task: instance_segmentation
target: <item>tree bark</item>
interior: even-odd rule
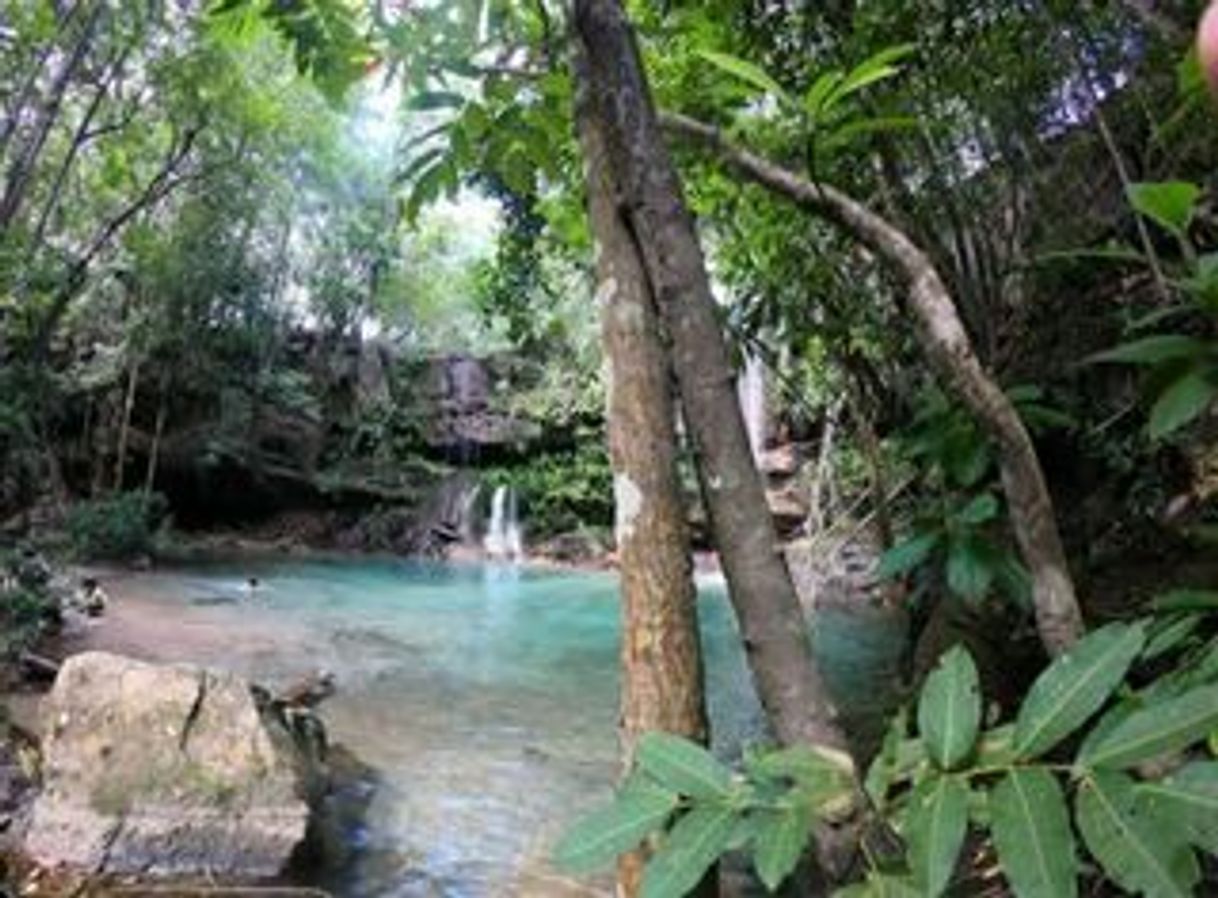
[[[900,230],[856,200],[829,185],[815,183],[727,141],[716,128],[681,115],[664,113],[661,120],[666,130],[704,145],[737,172],[843,228],[900,272],[910,285],[910,304],[916,316],[916,334],[935,372],[997,445],[1004,490],[1016,539],[1032,579],[1037,625],[1041,641],[1052,656],[1060,654],[1076,642],[1083,632],[1082,618],[1056,522],[1053,505],[1033,443],[1012,403],[986,372],[977,357],[946,286],[928,256]]]
[[[162,377],[159,393],[158,407],[154,429],[147,460],[143,490],[145,497],[151,496],[155,483],[155,478],[159,460],[160,447],[166,421],[168,400],[168,393],[165,379]]]
[[[117,442],[115,464],[113,476],[113,491],[118,494],[123,489],[130,424],[135,401],[140,364],[138,358],[132,362],[128,375],[128,382],[123,405]]]
[[[703,669],[688,532],[676,466],[677,440],[669,371],[648,283],[635,243],[618,214],[600,121],[590,112],[585,67],[577,57],[574,67],[578,86],[576,121],[585,162],[589,220],[597,243],[598,300],[605,361],[609,447],[614,479],[622,623],[621,661],[622,679],[620,734],[625,765],[629,769],[638,737],[651,729],[675,733],[705,744],[709,738],[703,687]],[[625,898],[639,894],[644,856],[639,852],[624,855],[618,866],[619,895]],[[716,893],[717,877],[711,874],[695,894],[709,898]]]
[[[676,173],[660,132],[632,32],[618,0],[576,0],[573,23],[589,66],[591,115],[602,125],[620,220],[635,245],[667,336],[685,418],[694,445],[703,492],[758,695],[779,740],[785,744],[809,743],[843,751],[847,745],[826,687],[814,662],[802,610],[778,545],[761,483],[752,458],[735,389],[735,380],[693,221],[685,205]]]
[[[42,104],[29,137],[17,152],[7,172],[3,194],[0,198],[0,230],[7,230],[16,218],[27,194],[40,156],[52,129],[58,118],[68,86],[85,59],[92,44],[93,34],[105,5],[96,2],[82,26],[81,32],[54,76],[50,92]]]

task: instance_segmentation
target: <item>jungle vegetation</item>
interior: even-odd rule
[[[216,0],[204,3],[9,0],[0,23],[0,157],[0,506],[20,533],[44,519],[73,521],[85,545],[116,516],[186,513],[163,459],[165,441],[200,464],[238,464],[266,477],[293,464],[320,495],[408,497],[451,459],[430,457],[408,402],[421,361],[438,351],[515,355],[533,364],[511,411],[562,437],[544,463],[521,462],[554,530],[613,521],[623,607],[622,685],[623,784],[615,802],[571,831],[559,857],[576,870],[616,862],[623,895],[713,894],[719,856],[747,848],[765,885],[807,894],[940,896],[997,876],[1020,898],[1107,888],[1151,896],[1202,894],[1212,887],[1218,796],[1214,541],[1218,524],[1218,261],[1213,199],[1218,123],[1191,40],[1201,2],[898,2],[440,0],[426,4],[345,0]],[[789,438],[822,449],[814,480],[837,498],[811,537],[875,533],[883,600],[911,615],[910,704],[876,748],[845,729],[824,685],[743,422],[734,382],[746,355],[766,360]],[[697,542],[718,551],[753,677],[778,748],[748,756],[736,772],[709,755],[691,552]],[[370,400],[305,361],[389,338],[399,387]],[[262,441],[305,420],[318,440]],[[497,221],[480,237],[470,210],[480,203]],[[688,509],[694,492],[703,512],[695,534]],[[489,485],[516,477],[495,464]]]

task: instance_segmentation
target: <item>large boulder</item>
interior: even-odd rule
[[[184,666],[159,666],[105,653],[89,652],[68,658],[58,675],[43,717],[43,789],[33,805],[24,848],[36,863],[102,872],[172,875],[215,872],[237,877],[270,876],[280,871],[305,835],[309,809],[302,798],[298,762],[266,727],[246,682],[233,675]]]

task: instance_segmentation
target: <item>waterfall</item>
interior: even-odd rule
[[[481,485],[476,483],[464,492],[460,498],[458,511],[459,515],[458,533],[462,545],[473,545],[475,537],[474,510],[477,506],[477,500],[481,493]]]
[[[745,366],[739,377],[737,388],[743,417],[754,461],[760,463],[761,454],[765,447],[766,429],[765,384],[765,368],[760,356],[746,355]]]
[[[492,497],[491,511],[484,540],[484,548],[487,556],[493,559],[518,561],[524,557],[523,540],[523,531],[519,521],[517,493],[513,487],[501,486],[497,487]]]

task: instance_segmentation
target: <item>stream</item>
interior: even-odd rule
[[[505,566],[387,561],[248,561],[211,563],[123,576],[112,588],[118,598],[108,619],[90,633],[87,645],[160,661],[185,661],[229,669],[258,681],[279,686],[322,667],[335,673],[340,691],[321,707],[331,737],[376,770],[379,779],[363,822],[346,833],[355,860],[321,882],[341,898],[549,898],[609,894],[608,881],[574,883],[553,872],[546,859],[556,836],[582,811],[607,797],[616,772],[617,647],[619,626],[615,576],[605,573],[555,572]],[[764,731],[723,587],[713,581],[702,585],[700,606],[715,751],[729,758]],[[864,617],[837,611],[820,618],[814,635],[839,702],[855,715],[886,700],[895,674],[901,635]],[[259,587],[250,594],[248,577],[258,577]]]

